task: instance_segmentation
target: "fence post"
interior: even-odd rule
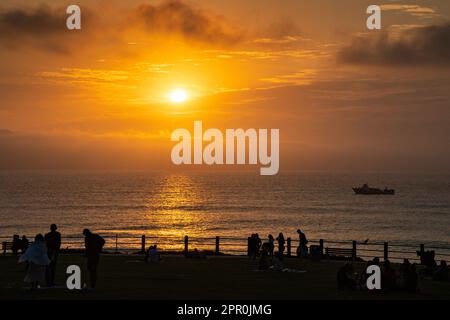
[[[421,255],[425,252],[425,248],[424,244],[420,244],[420,251]]]
[[[144,235],[142,235],[141,242],[141,252],[143,253],[145,252],[146,244],[146,236]]]
[[[116,234],[115,241],[115,251],[117,254],[118,250],[118,234]]]
[[[324,244],[324,240],[322,239],[320,239],[319,242],[320,250],[322,256],[323,254]]]
[[[216,236],[215,249],[215,254],[218,255],[219,255],[220,251],[220,237],[218,236]]]
[[[250,237],[248,237],[247,252],[247,254],[250,258],[251,252],[251,244],[252,238]]]
[[[291,255],[291,239],[289,236],[287,239],[287,256],[290,257]]]
[[[188,238],[189,240],[188,236],[185,236],[184,241],[184,251],[186,256],[188,253],[188,242],[189,242]]]
[[[384,245],[384,261],[387,261],[389,259],[388,256],[389,255],[388,242],[385,242]]]
[[[357,243],[354,239],[352,242],[352,260],[355,261],[357,257]]]

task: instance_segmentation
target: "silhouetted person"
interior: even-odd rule
[[[351,277],[352,266],[350,264],[346,264],[340,268],[337,273],[337,283],[338,289],[343,290],[352,290],[356,288],[356,284],[355,280]]]
[[[417,291],[418,281],[418,276],[416,270],[416,263],[412,264],[408,271],[406,275],[405,283],[405,287],[407,291],[414,293]]]
[[[297,232],[299,235],[299,243],[300,247],[305,248],[307,248],[308,241],[306,236],[304,232],[301,231],[301,229],[298,229]]]
[[[29,266],[24,281],[30,283],[32,289],[38,288],[38,285],[45,283],[46,267],[50,264],[45,243],[44,238],[41,234],[37,234],[35,238],[33,244],[21,255],[19,259],[19,263],[26,262],[30,265]]]
[[[372,263],[372,265],[380,266],[380,259],[378,257],[374,257],[376,258],[373,258]]]
[[[273,262],[273,270],[276,271],[283,271],[284,269],[284,262],[283,255],[279,253],[277,253],[274,255]]]
[[[408,275],[408,272],[410,272],[411,264],[408,259],[404,259],[402,264],[400,265],[399,270],[400,285],[401,287],[405,287],[406,285],[406,279]]]
[[[255,236],[255,248],[256,254],[258,257],[261,249],[262,244],[262,240],[260,238],[258,233],[256,233]]]
[[[255,234],[251,234],[251,235],[248,240],[248,255],[250,258],[254,258],[255,257],[254,253],[255,249]]]
[[[297,249],[297,253],[298,257],[307,257],[308,255],[308,249],[307,245],[308,241],[306,237],[305,233],[302,232],[301,229],[298,229],[297,232],[299,235],[299,246]]]
[[[105,241],[102,237],[97,234],[92,233],[89,229],[84,229],[83,234],[85,237],[85,253],[87,260],[87,268],[89,273],[90,279],[90,284],[92,289],[96,288],[97,276],[97,271],[100,257]]]
[[[420,252],[422,251],[417,252],[418,256],[420,256],[421,264],[426,266],[425,271],[426,274],[432,276],[434,275],[435,270],[437,266],[437,264],[435,260],[435,251],[431,250],[433,251],[428,251]]]
[[[259,254],[262,242],[257,233],[253,234],[252,234],[249,240],[249,255],[254,261]]]
[[[19,235],[13,235],[12,247],[11,248],[13,254],[16,255],[21,247],[21,241]]]
[[[285,248],[285,241],[283,233],[279,233],[279,235],[276,240],[278,241],[278,251],[280,255],[283,255]]]
[[[447,265],[446,261],[442,260],[437,268],[437,269],[434,275],[434,280],[441,281],[449,281],[449,268]]]
[[[45,235],[45,240],[47,248],[49,258],[51,262],[47,268],[46,274],[47,286],[53,286],[54,284],[56,269],[57,262],[61,245],[61,234],[55,230],[57,230],[57,226],[53,223],[50,227],[50,232]]]
[[[274,254],[274,250],[275,244],[274,245],[275,240],[274,237],[270,234],[268,236],[268,246],[269,254],[272,258]]]
[[[361,272],[359,278],[359,288],[362,290],[366,290],[367,288],[367,280],[369,276],[369,274],[367,274],[367,270],[373,263],[372,261],[368,261],[366,264],[366,266]]]
[[[391,266],[390,262],[387,259],[384,263],[384,267],[383,269],[381,283],[383,290],[390,291],[395,290],[396,286],[396,272]]]
[[[24,235],[23,234],[21,241],[21,252],[23,253],[27,250],[29,246],[29,242],[26,236]]]
[[[161,259],[160,255],[157,248],[157,245],[153,245],[155,246],[150,246],[146,252],[145,251],[145,256],[144,261],[149,262],[159,262]]]
[[[268,270],[269,268],[269,259],[268,261],[269,249],[268,244],[264,244],[261,249],[261,252],[259,262],[259,270]]]

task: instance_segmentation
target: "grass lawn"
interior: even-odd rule
[[[166,255],[159,264],[144,263],[139,256],[129,255],[103,255],[100,261],[98,287],[94,293],[84,293],[62,289],[43,289],[33,292],[29,290],[23,280],[25,273],[23,264],[17,265],[17,258],[10,256],[0,257],[0,299],[178,299],[182,300],[191,299],[322,299],[450,299],[450,283],[441,283],[429,280],[421,280],[419,284],[420,292],[415,294],[398,292],[394,293],[347,291],[336,290],[336,271],[344,262],[332,261],[313,262],[309,261],[300,261],[294,258],[286,259],[285,267],[306,270],[306,273],[266,272],[258,272],[256,262],[244,257],[209,257],[205,260],[195,259],[186,259],[182,256]],[[81,255],[61,255],[58,262],[57,283],[65,286],[65,271],[68,265],[75,264],[82,266],[84,260]],[[83,281],[88,278],[83,268]],[[356,268],[362,268],[363,264],[358,264]]]

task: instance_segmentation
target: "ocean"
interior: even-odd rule
[[[276,237],[282,231],[286,237],[297,238],[296,229],[301,228],[310,239],[373,241],[389,241],[393,243],[449,245],[450,237],[450,176],[427,175],[415,176],[400,174],[358,174],[294,173],[263,177],[254,173],[189,173],[185,174],[163,173],[97,173],[81,174],[1,173],[0,178],[0,237],[10,237],[14,234],[33,236],[47,231],[50,223],[56,223],[63,236],[81,236],[82,228],[88,228],[105,236],[136,237],[144,234],[148,236],[181,238],[185,236],[211,238],[216,236],[245,238],[257,231],[262,239],[270,233]],[[364,183],[383,188],[387,187],[396,189],[396,196],[367,196],[355,195],[351,188]]]

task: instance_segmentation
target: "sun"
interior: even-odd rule
[[[169,98],[171,102],[179,104],[184,102],[188,99],[188,95],[185,89],[175,89],[169,93]]]

